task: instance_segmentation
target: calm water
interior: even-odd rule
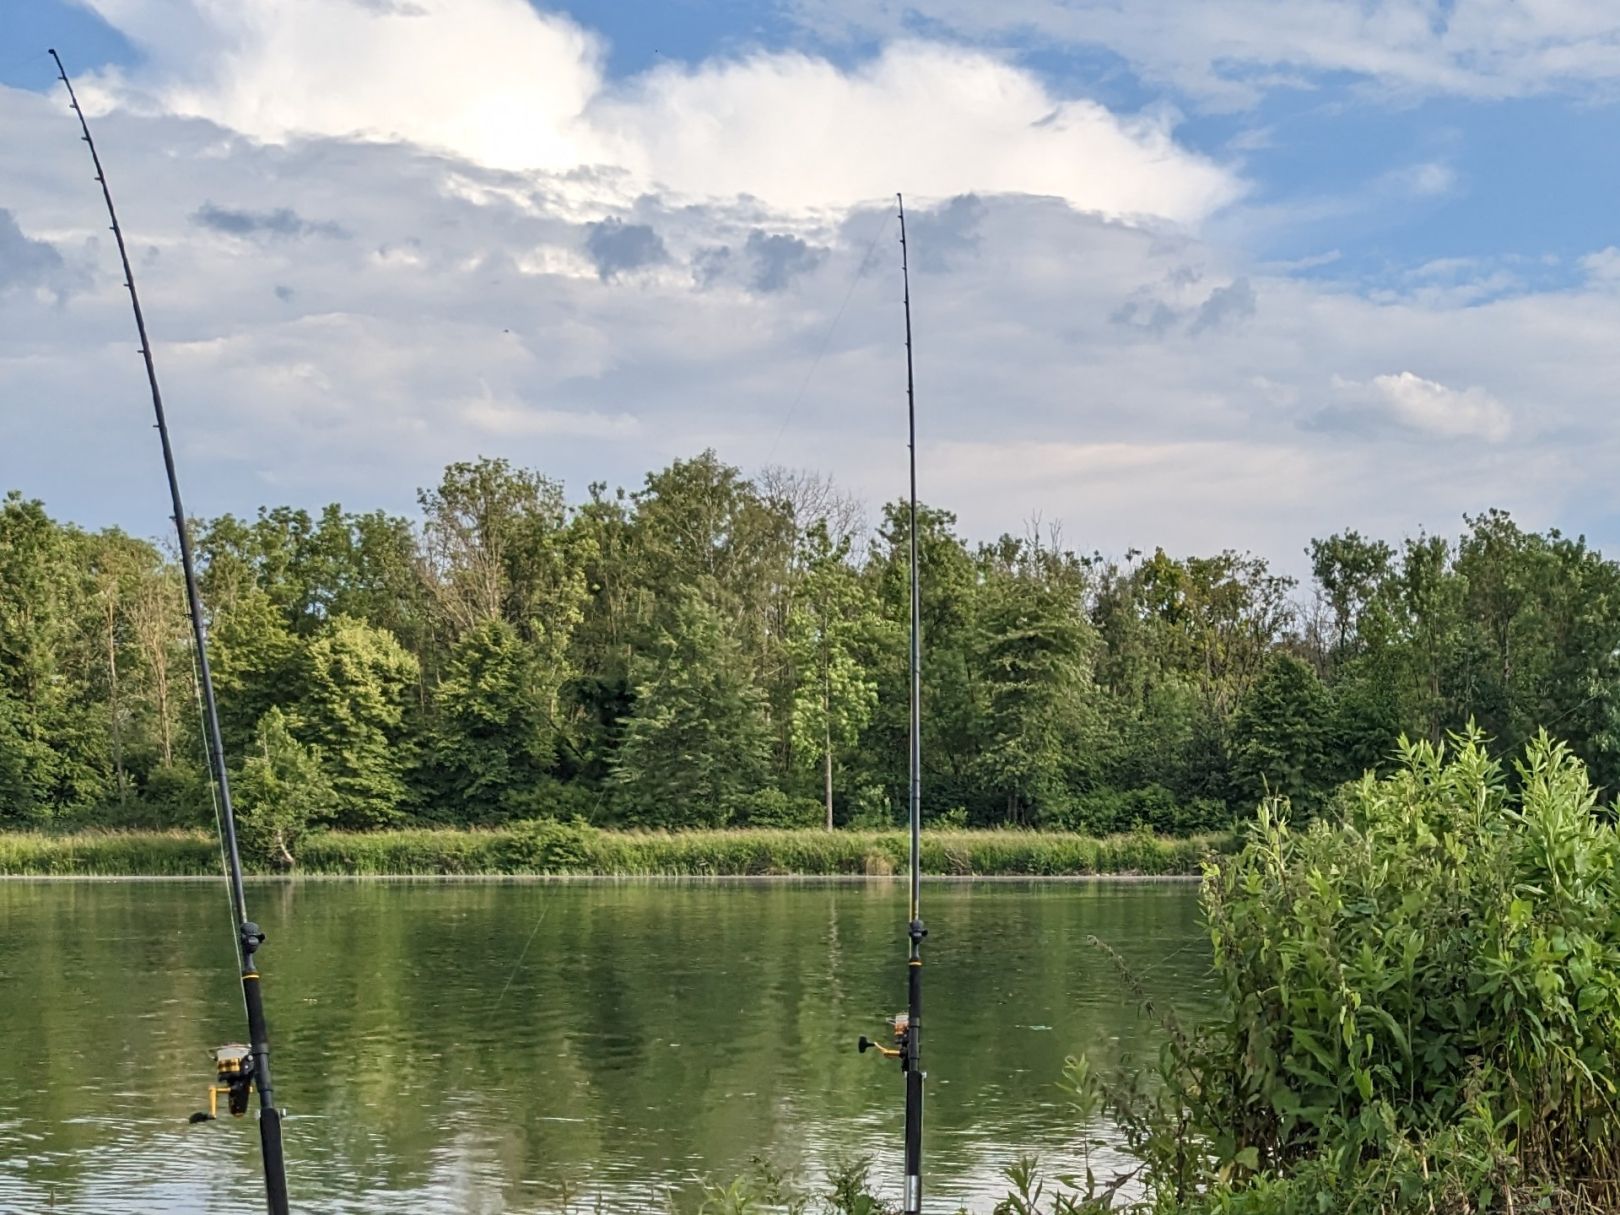
[[[295,1209],[306,1212],[553,1212],[568,1194],[602,1198],[605,1211],[657,1211],[669,1190],[690,1194],[694,1176],[731,1177],[757,1154],[814,1177],[837,1155],[871,1154],[885,1183],[898,1176],[902,1081],[896,1065],[854,1052],[858,1034],[878,1036],[905,999],[902,884],[421,884],[308,882],[251,886],[250,904],[267,931],[266,992]],[[262,1212],[256,1128],[249,1120],[188,1126],[187,1115],[204,1104],[212,1047],[244,1033],[221,884],[0,882],[0,1212]],[[1028,1148],[1059,1168],[1073,1163],[1076,1128],[1056,1085],[1065,1055],[1149,1045],[1152,1036],[1086,937],[1095,933],[1131,960],[1151,993],[1189,1012],[1200,1004],[1208,961],[1193,886],[1175,884],[929,884],[925,890],[929,1086],[926,1155],[932,1197],[973,1201],[994,1192],[1000,1167]]]

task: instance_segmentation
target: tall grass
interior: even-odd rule
[[[304,840],[295,871],[300,874],[367,875],[845,876],[885,876],[905,871],[908,845],[904,832],[773,829],[669,832],[607,831],[583,825],[541,821],[488,830],[414,828],[364,833],[328,832]],[[921,863],[930,875],[1049,877],[1106,874],[1195,875],[1205,854],[1228,846],[1228,836],[1169,839],[1141,832],[1097,838],[1050,832],[951,830],[923,834]],[[220,872],[219,845],[209,833],[171,832],[0,833],[0,875],[201,876]]]
[[[65,876],[190,876],[218,874],[223,870],[218,839],[200,831],[90,831],[68,834],[0,833],[0,875]]]

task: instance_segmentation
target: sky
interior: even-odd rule
[[[1464,515],[1492,507],[1620,549],[1620,212],[1620,8],[1587,0],[836,0],[0,0],[0,485],[43,500],[57,517],[156,537],[167,527],[166,491],[121,276],[87,157],[45,48],[61,52],[88,111],[127,232],[193,515],[332,503],[406,513],[447,462],[497,454],[561,480],[577,501],[593,481],[635,489],[646,472],[711,447],[752,475],[770,465],[815,469],[874,506],[905,488],[905,369],[894,192],[905,191],[912,262],[921,490],[974,540],[1054,526],[1079,550],[1254,551],[1299,574],[1308,540],[1348,528],[1387,538],[1460,531]]]

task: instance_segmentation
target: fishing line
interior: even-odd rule
[[[1134,971],[1138,977],[1144,976],[1174,960],[1179,956],[1197,947],[1201,947],[1205,942],[1196,939],[1189,942],[1145,967]]]
[[[764,463],[769,466],[787,426],[803,399],[809,383],[828,350],[837,327],[852,298],[864,271],[869,264],[878,242],[887,231],[894,215],[885,211],[882,222],[852,274],[848,288],[840,305],[824,334],[818,350],[804,376],[797,393],[790,404],[777,431]]]
[[[521,967],[545,917],[547,908],[542,908],[533,928],[504,985],[496,1000],[489,1010],[491,1015],[498,1009]]]

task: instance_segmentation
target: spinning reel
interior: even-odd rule
[[[254,1063],[250,1047],[235,1042],[218,1048],[214,1052],[217,1083],[208,1088],[209,1108],[206,1113],[199,1111],[191,1115],[189,1122],[198,1123],[217,1119],[218,1096],[227,1095],[227,1107],[231,1116],[239,1118],[246,1114],[253,1085]]]
[[[902,1071],[910,1071],[914,1055],[910,1019],[908,1013],[899,1013],[892,1020],[893,1047],[887,1047],[862,1035],[858,1038],[857,1047],[859,1052],[864,1053],[869,1050],[876,1050],[882,1058],[895,1058],[900,1060]]]

